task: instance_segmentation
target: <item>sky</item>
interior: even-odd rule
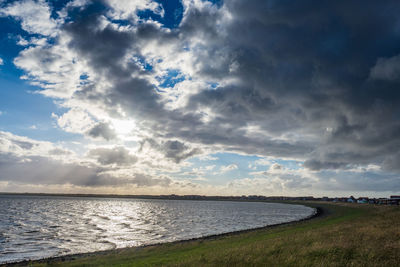
[[[400,17],[400,3],[396,1],[348,1],[206,0],[60,0],[54,1],[36,0],[0,1],[0,192],[140,194],[262,195],[269,196],[358,196],[385,197],[400,193]]]

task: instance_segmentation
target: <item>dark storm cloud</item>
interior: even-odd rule
[[[149,41],[157,41],[160,45],[168,43],[176,34],[164,31],[152,23],[142,24],[138,25],[135,31],[130,30],[122,31],[108,24],[104,29],[100,27],[103,14],[97,11],[91,12],[87,11],[89,13],[68,24],[64,28],[65,32],[72,38],[69,44],[70,48],[78,52],[80,56],[88,61],[91,68],[100,76],[104,77],[108,82],[112,83],[112,89],[105,92],[98,91],[95,86],[89,85],[75,94],[77,98],[89,100],[93,103],[100,103],[113,114],[113,107],[118,106],[122,106],[128,111],[136,115],[140,115],[146,117],[156,117],[163,114],[163,110],[162,106],[159,102],[159,97],[154,87],[146,78],[146,73],[141,66],[132,60],[128,62],[124,62],[127,53],[135,57],[143,57],[139,48],[144,45]]]
[[[384,80],[392,81],[397,80],[400,78],[400,56],[393,56],[395,57],[387,58],[378,58],[376,65],[371,69],[370,77],[373,79]]]
[[[399,173],[400,171],[400,152],[398,152],[385,158],[384,162],[383,160],[382,168],[387,171]]]
[[[222,9],[192,8],[186,12],[179,28],[169,32],[151,23],[137,24],[135,31],[121,31],[110,26],[99,28],[101,13],[94,13],[68,24],[65,29],[71,38],[70,47],[87,59],[90,66],[112,84],[112,88],[106,92],[97,92],[95,85],[77,93],[75,97],[104,105],[112,114],[112,107],[121,106],[125,111],[143,120],[140,124],[152,129],[154,134],[173,140],[177,138],[185,142],[221,147],[226,150],[282,157],[294,157],[306,160],[304,166],[314,170],[349,168],[353,166],[372,163],[381,164],[392,170],[400,144],[400,95],[398,78],[400,47],[400,23],[398,17],[400,5],[397,1],[362,1],[242,1],[225,1]],[[140,55],[140,47],[148,42],[156,42],[161,46],[165,43],[179,45],[190,42],[197,38],[203,41],[191,50],[199,78],[218,83],[227,79],[235,79],[234,83],[218,87],[214,90],[205,89],[191,96],[186,107],[174,110],[166,110],[160,97],[142,69],[134,64],[120,64],[127,52]],[[166,157],[178,162],[192,155],[182,144],[172,142],[158,146]],[[197,112],[204,108],[211,109],[215,116],[208,121],[203,121]],[[271,137],[254,136],[247,127],[254,125]],[[231,19],[224,21],[224,7],[231,15]]]
[[[168,141],[163,144],[161,148],[166,157],[172,159],[176,162],[178,163],[183,160],[192,156],[200,153],[201,151],[198,149],[190,149],[189,147],[182,143],[178,141]]]
[[[347,191],[351,192],[358,191],[368,191],[375,192],[384,191],[397,192],[399,179],[398,174],[382,173],[377,173],[366,170],[362,172],[351,172],[343,171],[339,173],[326,171],[320,173],[319,183],[313,185],[315,188],[334,192],[335,191]]]
[[[153,133],[161,135],[169,139],[179,138],[191,142],[209,145],[221,145],[229,150],[270,155],[284,156],[303,155],[311,150],[304,142],[291,142],[256,139],[245,137],[246,131],[239,127],[245,127],[249,122],[264,120],[266,112],[275,118],[265,123],[264,127],[269,127],[272,132],[276,128],[280,131],[287,130],[294,127],[295,119],[287,117],[282,120],[276,111],[286,113],[271,97],[269,93],[255,90],[252,85],[246,84],[224,88],[220,88],[214,92],[205,92],[193,97],[186,109],[176,110],[166,110],[160,98],[153,85],[149,83],[145,72],[136,64],[120,64],[128,52],[136,56],[141,56],[139,47],[151,41],[155,42],[161,46],[169,43],[178,46],[188,41],[197,34],[204,33],[205,42],[213,42],[209,31],[214,24],[209,21],[210,17],[215,20],[219,15],[214,12],[204,14],[197,10],[193,10],[182,25],[181,32],[174,31],[169,32],[150,23],[139,24],[136,30],[123,32],[111,26],[100,28],[101,13],[94,13],[70,23],[65,28],[66,32],[72,39],[68,46],[78,52],[83,58],[87,59],[94,71],[112,84],[112,89],[105,92],[97,90],[96,85],[91,84],[74,94],[78,98],[103,107],[113,116],[118,113],[114,107],[121,107],[132,116],[141,120],[144,127],[152,129]],[[167,143],[162,151],[167,158],[173,159],[177,163],[199,152],[197,151],[185,151],[178,145],[174,148],[175,143],[171,143],[169,148]],[[202,104],[211,107],[218,115],[216,119],[208,123],[202,122],[200,116],[191,112],[202,109]],[[89,132],[92,137],[100,136],[100,127],[96,127]],[[221,55],[225,60],[224,50],[229,51],[228,47],[222,51],[215,50],[212,55]],[[216,58],[217,68],[225,68],[225,62],[217,62],[220,58]],[[222,72],[220,76],[225,76],[225,70],[213,69],[213,73]],[[207,24],[196,24],[200,20],[209,20]],[[221,40],[213,41],[219,46]],[[216,36],[217,32],[215,28],[212,34]],[[199,60],[199,64],[208,64]],[[204,58],[210,58],[209,54]],[[207,48],[202,49],[207,52]]]
[[[315,160],[311,159],[313,160],[309,160],[305,161],[304,166],[312,170],[335,169],[342,169],[349,165],[349,163],[347,162],[326,162]]]
[[[212,39],[196,59],[204,75],[216,80],[229,75],[240,79],[239,86],[230,88],[222,87],[214,91],[204,91],[192,97],[187,108],[211,107],[219,116],[214,120],[231,121],[230,125],[245,125],[250,122],[254,122],[267,131],[276,134],[294,131],[313,134],[316,138],[305,165],[313,169],[336,168],[347,168],[349,164],[364,164],[372,162],[380,162],[399,149],[400,97],[398,74],[398,61],[400,34],[397,13],[400,9],[398,2],[388,1],[383,4],[372,1],[349,1],[343,2],[339,1],[228,1],[224,3],[232,15],[232,22],[226,25],[223,37]],[[207,15],[202,17],[192,11],[196,24],[207,25]],[[228,70],[231,64],[235,65],[233,72]],[[191,23],[192,19],[186,18],[183,23]],[[191,28],[183,24],[182,28]],[[219,60],[224,64],[214,63]],[[213,68],[222,65],[218,70]]]
[[[166,158],[171,160],[176,163],[180,163],[181,161],[193,156],[201,153],[201,150],[197,148],[192,148],[179,141],[175,140],[170,140],[159,143],[153,139],[146,139],[142,141],[140,150],[142,150],[145,145],[149,144],[151,148],[156,150],[162,153]]]

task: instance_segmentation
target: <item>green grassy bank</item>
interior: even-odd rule
[[[306,221],[257,230],[205,239],[138,248],[131,248],[105,252],[89,255],[83,255],[29,263],[33,266],[176,266],[400,266],[400,208],[396,206],[355,205],[320,203],[306,203],[306,205],[321,208],[323,212],[319,217]]]

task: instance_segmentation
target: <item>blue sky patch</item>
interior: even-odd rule
[[[150,10],[143,10],[138,12],[138,16],[142,19],[151,19],[155,21],[159,22],[164,25],[164,27],[172,29],[178,27],[182,19],[183,15],[183,6],[180,0],[157,0],[156,2],[160,3],[162,6],[165,12],[163,17],[157,14]]]
[[[176,84],[181,82],[185,80],[186,79],[185,77],[179,70],[175,69],[172,69],[168,70],[166,75],[161,77],[158,77],[158,81],[160,82],[159,87],[164,88],[170,88],[175,86]]]

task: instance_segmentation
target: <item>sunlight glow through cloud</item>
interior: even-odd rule
[[[136,127],[135,122],[132,120],[120,120],[114,119],[113,121],[112,119],[112,124],[117,134],[119,134],[123,136],[130,134]]]

